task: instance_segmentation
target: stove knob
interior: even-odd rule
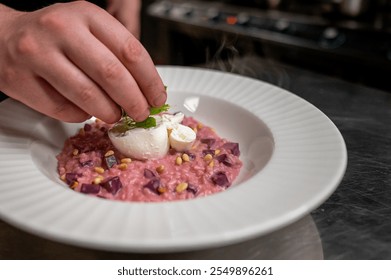
[[[275,24],[275,29],[276,27],[277,31],[283,32],[287,31],[290,26],[290,23],[288,21],[284,20],[278,20]]]
[[[158,8],[159,12],[163,14],[168,15],[170,12],[172,8],[172,4],[168,1],[163,1],[159,4]]]
[[[182,11],[182,15],[186,17],[188,17],[192,16],[194,12],[194,8],[192,6],[188,5],[184,5],[181,7]]]
[[[324,39],[331,40],[333,40],[337,38],[339,34],[339,32],[336,28],[332,27],[330,27],[326,28],[323,32],[323,35]]]
[[[206,16],[209,21],[215,22],[219,21],[219,20],[221,16],[221,12],[216,8],[209,8],[206,13]]]
[[[237,24],[243,26],[245,26],[249,24],[251,17],[246,13],[241,13],[237,15]]]
[[[324,29],[321,36],[320,41],[320,46],[324,48],[334,49],[339,47],[343,45],[346,41],[346,37],[344,33],[333,27],[329,27],[325,29]]]

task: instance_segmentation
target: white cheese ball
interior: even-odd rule
[[[115,147],[124,155],[133,159],[147,160],[150,159],[156,159],[164,157],[167,153],[169,149],[170,143],[169,145],[168,134],[166,127],[162,122],[155,127],[144,129],[146,128],[137,128],[131,129],[123,133],[114,132],[110,130],[108,134],[110,139]]]

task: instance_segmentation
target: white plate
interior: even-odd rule
[[[169,89],[169,102],[176,110],[180,110],[215,128],[220,135],[240,144],[241,157],[245,164],[240,176],[233,186],[224,192],[206,197],[186,201],[157,203],[128,203],[105,200],[77,193],[64,186],[57,176],[55,155],[59,152],[65,139],[76,132],[81,124],[65,124],[43,116],[12,100],[8,100],[0,104],[0,218],[27,231],[53,240],[86,247],[117,251],[154,252],[184,251],[225,245],[245,240],[268,233],[294,222],[317,207],[329,197],[338,185],[346,169],[347,155],[344,140],[335,125],[319,110],[304,100],[282,89],[260,81],[216,71],[179,67],[158,67],[159,72]]]

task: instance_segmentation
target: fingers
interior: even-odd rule
[[[141,28],[140,25],[140,19],[141,1],[139,0],[126,1],[120,0],[109,0],[106,10],[125,26],[130,32],[134,36],[138,39],[140,39]]]
[[[9,36],[14,42],[15,53],[22,55],[7,54],[13,63],[13,67],[28,77],[30,82],[22,79],[23,83],[11,82],[9,87],[13,90],[18,99],[35,109],[52,117],[66,121],[80,121],[92,115],[109,123],[117,121],[121,115],[121,107],[137,121],[144,120],[149,114],[149,106],[155,107],[163,105],[167,98],[163,84],[150,56],[138,40],[122,25],[106,12],[91,4],[75,2],[67,5],[54,5],[36,12],[28,13],[18,19],[18,30],[23,30],[28,36]],[[35,91],[27,96],[22,92]],[[25,87],[31,84],[31,89]]]
[[[12,97],[27,105],[33,109],[53,118],[63,121],[75,123],[78,122],[82,122],[90,118],[90,115],[82,110],[64,97],[41,77],[31,77],[27,79],[24,79],[21,87],[16,91],[26,93],[22,95],[14,93],[12,90],[6,93]]]
[[[91,31],[94,35],[100,41],[109,49],[113,52],[115,56],[119,59],[129,72],[137,83],[141,91],[150,105],[156,107],[163,105],[167,98],[163,83],[149,54],[137,39],[133,36],[117,21],[113,18],[109,18],[105,21],[99,21],[97,17],[90,17],[90,27]],[[112,31],[116,29],[116,33]]]
[[[95,83],[91,79],[60,52],[56,52],[46,56],[46,61],[51,62],[50,66],[46,63],[42,63],[37,66],[36,73],[48,82],[54,89],[71,102],[90,115],[94,116],[103,120],[108,123],[113,123],[119,120],[121,115],[121,111],[118,105]]]
[[[39,99],[39,104],[37,104],[37,110],[46,115],[50,116],[54,118],[62,121],[75,123],[82,122],[90,118],[92,116],[87,113],[71,102],[64,97],[47,82],[41,78],[36,79],[40,94]]]
[[[149,116],[148,103],[135,80],[124,65],[121,62],[109,49],[93,36],[82,36],[75,34],[74,41],[82,42],[83,48],[73,45],[68,45],[65,51],[70,60],[81,69],[105,91],[117,104],[121,104],[122,108],[134,119],[137,121],[143,120]]]

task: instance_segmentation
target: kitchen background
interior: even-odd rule
[[[391,1],[387,0],[252,0],[191,1],[171,0],[149,1],[144,1],[143,34],[142,40],[157,64],[192,65],[206,65],[228,71],[246,66],[234,62],[243,57],[254,57],[262,59],[264,64],[279,63],[296,66],[316,72],[339,77],[353,82],[383,89],[391,89],[388,79],[391,68]]]

